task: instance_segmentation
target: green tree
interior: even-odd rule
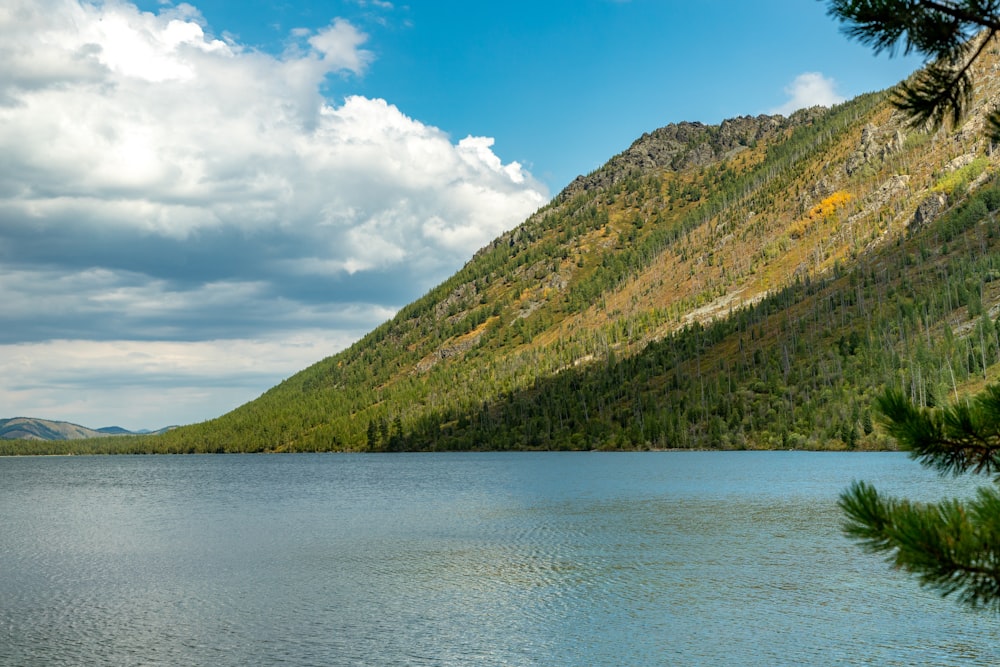
[[[371,451],[377,451],[381,445],[379,429],[377,421],[375,419],[371,419],[368,424],[366,436],[367,449]]]
[[[887,51],[892,55],[901,49],[904,54],[919,53],[928,58],[929,64],[908,81],[900,85],[894,93],[893,103],[909,115],[914,124],[938,127],[947,121],[956,124],[961,121],[972,102],[975,87],[971,68],[1000,30],[1000,0],[828,0],[828,13],[846,25],[844,31],[851,37],[873,48],[876,53]],[[1000,110],[994,110],[989,117],[989,132],[994,139],[1000,139]]]
[[[993,487],[981,487],[974,498],[967,501],[949,500],[938,503],[924,504],[882,496],[875,488],[865,482],[856,482],[840,496],[840,507],[846,513],[845,533],[870,551],[885,554],[894,566],[917,576],[921,584],[936,590],[944,596],[955,595],[959,601],[971,607],[1000,611],[1000,491]],[[900,390],[889,390],[878,399],[877,404],[886,431],[919,462],[944,474],[978,473],[994,475],[995,484],[1000,481],[1000,386],[994,384],[970,401],[956,403],[944,408],[918,408]]]

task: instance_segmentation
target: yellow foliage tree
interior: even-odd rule
[[[809,210],[806,218],[795,221],[788,227],[787,235],[793,239],[801,238],[812,225],[822,220],[830,220],[836,213],[853,199],[853,195],[845,191],[838,191],[825,198]]]

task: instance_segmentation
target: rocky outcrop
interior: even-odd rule
[[[444,299],[435,306],[435,318],[440,319],[458,314],[464,315],[466,306],[470,300],[477,296],[478,291],[474,283],[467,283],[461,285],[456,288]]]
[[[617,155],[602,167],[586,176],[579,176],[557,196],[557,201],[565,201],[582,192],[612,187],[632,176],[655,170],[681,171],[688,168],[708,165],[732,156],[762,140],[771,138],[787,128],[810,123],[827,111],[823,106],[798,111],[787,118],[780,115],[743,116],[726,120],[716,126],[693,122],[671,124],[641,136],[625,151]]]
[[[889,156],[902,150],[905,142],[905,137],[902,131],[893,125],[882,127],[869,124],[862,131],[858,149],[845,161],[844,169],[849,176],[866,166],[879,163]]]
[[[947,198],[942,192],[930,192],[918,205],[910,224],[911,231],[915,231],[938,217],[945,208],[947,204]]]
[[[416,364],[415,369],[417,373],[425,373],[432,369],[438,362],[450,358],[460,356],[477,345],[482,337],[484,332],[480,331],[472,335],[452,341],[448,344],[442,346]]]

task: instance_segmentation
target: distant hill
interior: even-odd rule
[[[109,435],[132,435],[141,433],[144,434],[149,431],[133,432],[118,426],[109,426],[96,429],[98,432]]]
[[[117,435],[150,435],[162,433],[170,428],[153,431],[147,431],[133,432],[118,426],[113,426],[97,429],[93,429],[72,423],[34,418],[18,417],[9,419],[0,419],[0,439],[17,440],[40,440],[44,441],[86,439],[112,436]]]

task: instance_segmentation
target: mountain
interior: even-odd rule
[[[0,419],[0,439],[47,440],[64,440],[102,437],[107,434],[97,430],[67,422],[30,418],[19,417],[10,419]]]
[[[994,176],[998,159],[982,134],[985,111],[1000,98],[1000,67],[993,54],[979,64],[976,108],[961,127],[931,133],[909,128],[883,92],[867,94],[830,109],[807,109],[789,116],[736,117],[717,126],[679,122],[646,134],[598,170],[575,180],[546,206],[477,253],[460,271],[349,348],[315,364],[226,415],[153,438],[106,439],[79,451],[229,451],[517,449],[754,448],[854,449],[891,447],[872,413],[873,397],[889,386],[902,386],[922,405],[957,398],[1000,376],[1000,338],[995,318],[1000,309],[1000,237],[997,232],[1000,184]]]
[[[9,419],[0,419],[0,440],[62,441],[67,440],[87,439],[118,435],[158,434],[168,430],[134,432],[115,426],[93,429],[67,422],[32,418],[18,417]]]

